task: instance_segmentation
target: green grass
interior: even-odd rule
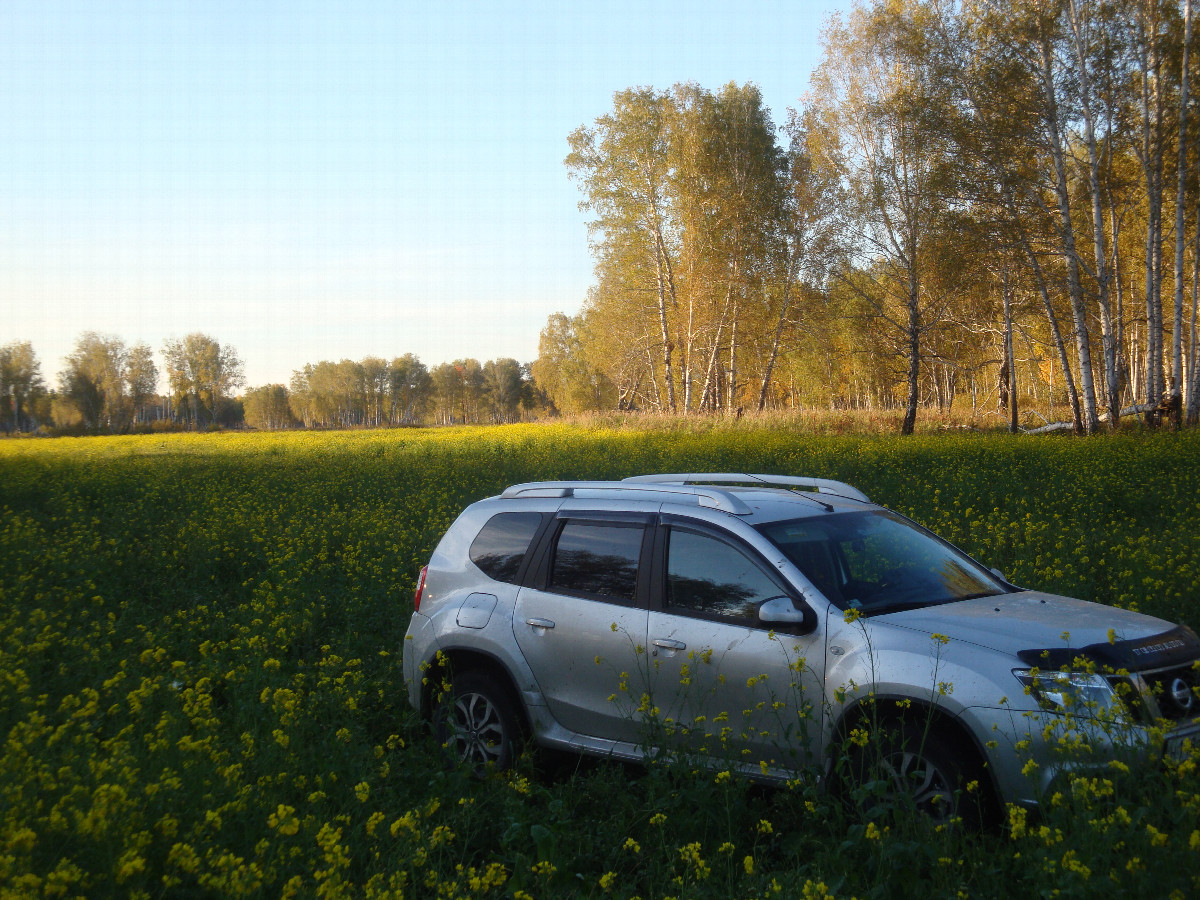
[[[399,669],[415,573],[462,506],[517,481],[549,478],[608,478],[649,471],[759,471],[841,478],[956,542],[1018,583],[1200,625],[1200,434],[1131,434],[1082,440],[994,435],[806,436],[780,428],[662,430],[514,426],[496,429],[260,435],[181,435],[0,442],[0,895],[27,896],[387,896],[680,897],[785,896],[1087,896],[1106,890],[1151,898],[1200,890],[1200,781],[1195,762],[1081,782],[1050,803],[1043,816],[985,836],[939,833],[912,819],[873,822],[849,814],[810,784],[773,792],[683,769],[632,770],[608,764],[522,765],[514,775],[477,783],[446,769],[406,703]]]

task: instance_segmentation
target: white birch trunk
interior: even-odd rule
[[[1174,280],[1175,286],[1173,353],[1174,394],[1178,398],[1184,386],[1183,335],[1185,224],[1184,206],[1186,201],[1187,135],[1186,125],[1189,81],[1189,47],[1191,35],[1191,0],[1184,0],[1184,33],[1182,58],[1178,134],[1178,172],[1176,210],[1176,229]],[[1193,350],[1191,357],[1192,368],[1195,367]],[[1188,390],[1189,403],[1193,392]]]
[[[1084,433],[1091,434],[1099,429],[1089,335],[1087,331],[1087,315],[1070,206],[1070,195],[1066,169],[1064,144],[1058,121],[1059,111],[1053,76],[1053,51],[1048,37],[1042,37],[1040,49],[1041,76],[1047,104],[1047,120],[1049,128],[1049,144],[1055,171],[1055,187],[1060,218],[1060,231],[1068,278],[1068,290],[1072,313],[1073,332],[1079,371],[1082,426]]]

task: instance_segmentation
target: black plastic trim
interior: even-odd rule
[[[1091,644],[1080,648],[1051,648],[1022,650],[1017,655],[1025,664],[1047,670],[1054,670],[1072,666],[1078,657],[1114,671],[1121,670],[1137,672],[1168,668],[1190,663],[1200,658],[1200,639],[1190,627],[1181,625],[1165,632],[1139,639]]]

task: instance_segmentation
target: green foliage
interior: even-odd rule
[[[572,387],[559,393],[576,403],[583,368],[594,390],[582,392],[591,406],[604,398],[597,375],[614,386],[618,405],[672,411],[729,408],[756,397],[765,362],[755,358],[782,325],[796,272],[794,255],[801,244],[783,237],[789,188],[785,174],[799,174],[776,143],[774,124],[756,86],[729,83],[715,94],[691,82],[664,92],[644,87],[615,93],[612,111],[570,134],[566,166],[584,194],[580,206],[593,215],[589,225],[598,279],[570,340],[554,339],[563,324],[552,317],[543,335],[540,377]],[[743,370],[753,360],[756,371],[748,378]]]
[[[569,135],[568,168],[588,213],[596,279],[580,317],[594,323],[577,352],[543,352],[539,378],[562,385],[584,362],[616,385],[619,408],[681,412],[827,404],[832,408],[905,408],[904,431],[914,429],[918,406],[945,409],[958,397],[1063,420],[1090,434],[1131,406],[1158,406],[1165,391],[1180,392],[1190,425],[1200,420],[1200,368],[1196,353],[1195,224],[1195,44],[1191,4],[1120,0],[1031,3],[1026,0],[863,0],[829,16],[821,33],[822,57],[800,106],[788,112],[786,152],[753,84],[712,89],[693,83],[617,91],[610,110]]]
[[[185,412],[193,426],[199,428],[222,419],[223,401],[230,397],[234,389],[244,384],[244,367],[236,349],[200,332],[194,332],[181,339],[167,339],[162,348],[171,393],[180,410]]]
[[[19,341],[0,346],[0,428],[12,432],[33,430],[36,426],[36,406],[45,393],[40,371],[40,364],[29,341]]]
[[[1090,895],[1106,890],[1142,897],[1188,896],[1200,885],[1200,780],[1195,759],[1075,781],[1049,800],[1041,818],[1016,813],[998,834],[939,832],[912,818],[871,819],[848,811],[809,782],[770,792],[712,771],[548,760],[479,782],[446,767],[408,707],[399,664],[415,575],[462,506],[515,482],[541,478],[610,478],[648,471],[765,471],[841,478],[950,538],[1018,582],[1197,624],[1200,589],[1200,436],[1191,433],[1038,440],[1005,436],[815,437],[784,430],[626,430],[510,426],[436,431],[171,435],[0,442],[0,895],[443,896],[910,897]]]
[[[65,408],[58,424],[71,424],[74,417],[90,431],[124,432],[144,415],[146,404],[153,396],[158,376],[150,348],[145,343],[127,347],[122,339],[89,331],[80,335],[73,351],[65,360],[65,369],[59,374],[61,403]]]
[[[568,317],[562,313],[551,314],[539,337],[539,356],[531,366],[533,377],[560,413],[571,414],[609,409],[617,405],[616,392],[610,379],[588,363],[584,356],[583,334],[585,330],[584,316]]]
[[[262,430],[275,430],[289,427],[295,423],[289,404],[287,389],[281,385],[275,384],[247,390],[242,397],[246,425]]]

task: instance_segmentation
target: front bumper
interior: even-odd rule
[[[1153,765],[1164,756],[1182,758],[1200,747],[1200,719],[1180,724],[1164,733],[1136,724],[1092,721],[1042,710],[1032,711],[979,707],[964,710],[961,718],[984,743],[988,763],[1001,801],[1032,808],[1054,792],[1070,775],[1084,773],[1098,774],[1112,768],[1114,761],[1132,766]]]
[[[1196,719],[1178,726],[1166,734],[1164,741],[1164,756],[1172,759],[1181,760],[1197,752],[1200,748],[1200,719]]]

